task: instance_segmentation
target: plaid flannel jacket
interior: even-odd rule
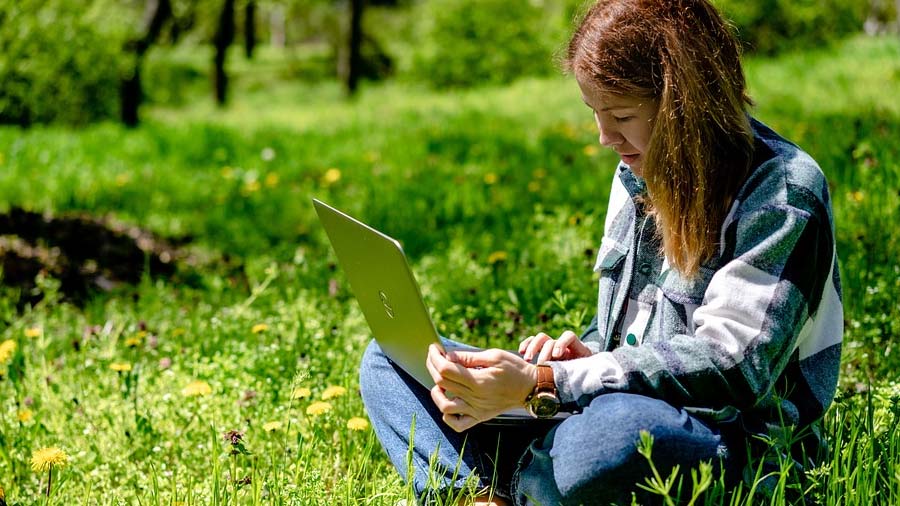
[[[719,256],[702,266],[698,277],[688,280],[666,266],[655,245],[648,251],[638,237],[637,224],[644,212],[636,197],[645,191],[643,184],[625,165],[619,165],[612,190],[595,270],[600,273],[598,313],[581,338],[595,354],[585,358],[550,363],[562,401],[586,405],[597,395],[610,392],[632,392],[663,399],[696,415],[720,422],[740,419],[745,431],[765,435],[782,426],[807,427],[821,417],[834,398],[838,375],[843,327],[841,294],[829,192],[824,175],[811,157],[758,121],[752,119],[755,141],[753,167],[721,229]],[[644,330],[640,339],[619,339],[619,324],[627,298],[636,291],[653,294],[647,312],[639,320]],[[635,276],[636,260],[655,255],[661,263],[658,277]],[[631,286],[635,278],[647,283],[642,287]]]

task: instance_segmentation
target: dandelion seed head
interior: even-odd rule
[[[45,472],[54,467],[59,468],[65,467],[68,462],[68,457],[64,450],[57,447],[50,447],[40,449],[34,452],[32,456],[31,463],[32,470],[36,472]]]

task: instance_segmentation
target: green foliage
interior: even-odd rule
[[[43,276],[38,282],[45,301],[16,314],[13,290],[0,290],[0,343],[13,340],[17,348],[0,369],[0,482],[9,505],[39,504],[44,480],[27,463],[34,449],[58,444],[72,457],[54,486],[53,504],[394,504],[410,493],[384,456],[371,429],[351,430],[348,419],[365,415],[356,390],[358,361],[370,335],[308,200],[316,195],[392,234],[404,244],[440,331],[477,345],[509,347],[533,332],[581,328],[596,308],[596,282],[591,271],[616,157],[598,148],[595,126],[571,79],[553,78],[439,94],[396,84],[368,87],[355,102],[343,101],[339,83],[316,86],[281,83],[240,93],[229,111],[216,111],[208,100],[188,100],[184,111],[149,109],[147,122],[133,131],[111,123],[75,130],[59,127],[32,129],[0,128],[0,202],[43,211],[108,213],[165,235],[192,236],[192,260],[228,253],[243,263],[238,272],[201,268],[196,286],[151,279],[97,297],[83,310],[59,300],[59,282]],[[858,38],[829,49],[748,62],[751,91],[759,105],[753,114],[805,148],[820,162],[831,183],[847,321],[840,395],[823,422],[832,457],[806,475],[800,489],[788,462],[775,461],[732,494],[709,469],[682,470],[673,483],[666,470],[633,478],[676,504],[785,505],[802,493],[810,504],[895,505],[900,499],[900,391],[894,381],[900,360],[896,346],[900,319],[900,229],[891,226],[900,207],[900,104],[895,100],[900,79],[900,43],[895,39]],[[331,412],[311,415],[330,385],[343,386],[348,393],[329,399]],[[184,388],[197,379],[209,384],[210,394],[186,397]],[[239,454],[222,436],[236,430],[250,455]]]
[[[98,22],[91,9],[81,4],[64,0],[24,0],[4,3],[0,10],[0,123],[25,125],[56,122],[79,124],[115,117],[118,112],[118,96],[119,72],[123,57],[121,51],[122,40],[115,33],[104,31],[105,26]]]
[[[435,0],[422,3],[413,18],[422,24],[412,44],[413,58],[411,73],[417,79],[438,87],[468,86],[476,84],[508,82],[520,76],[548,74],[554,70],[553,53],[560,40],[562,23],[555,21],[555,11],[541,2],[518,2],[514,7],[506,0]]]
[[[740,37],[749,51],[768,54],[790,49],[816,47],[860,31],[868,13],[870,2],[866,0],[712,0],[736,26]]]

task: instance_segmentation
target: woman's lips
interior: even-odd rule
[[[641,155],[637,154],[630,154],[628,155],[624,154],[620,154],[620,157],[623,162],[628,165],[632,165],[639,157]]]

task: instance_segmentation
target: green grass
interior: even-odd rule
[[[309,198],[319,195],[402,240],[442,333],[482,346],[507,346],[537,329],[555,332],[585,324],[595,304],[596,285],[590,269],[601,228],[615,157],[596,148],[596,131],[571,79],[522,80],[511,86],[437,94],[405,84],[369,85],[355,101],[344,101],[336,84],[259,83],[239,80],[231,108],[219,112],[201,96],[180,110],[153,108],[139,130],[107,123],[76,131],[60,128],[0,129],[0,207],[17,205],[40,211],[107,213],[167,236],[191,236],[190,252],[201,259],[226,253],[244,262],[242,275],[202,265],[191,285],[146,278],[139,286],[98,296],[83,309],[59,301],[54,280],[41,280],[45,301],[17,315],[11,291],[0,296],[0,340],[17,342],[9,373],[0,384],[0,484],[10,505],[41,504],[47,476],[28,467],[33,450],[56,445],[68,452],[70,465],[55,473],[51,504],[393,504],[409,493],[380,450],[371,430],[350,431],[347,420],[365,416],[357,392],[356,368],[369,334],[316,220]],[[832,49],[748,62],[748,74],[759,117],[805,148],[819,161],[831,181],[847,321],[840,395],[825,420],[833,457],[804,483],[807,495],[819,504],[896,504],[900,496],[900,446],[897,371],[900,361],[900,231],[894,225],[900,204],[900,43],[895,39],[858,38]],[[347,388],[324,416],[305,412],[330,384]],[[742,489],[728,502],[714,483],[706,503],[747,504],[761,501],[759,490]],[[232,455],[223,433],[240,430],[250,455]],[[211,395],[186,398],[181,391],[195,379],[209,383]],[[294,388],[310,388],[311,397],[292,399]],[[783,505],[795,490],[763,502]],[[133,364],[131,372],[114,372],[112,363]],[[262,429],[268,422],[282,422],[274,433]],[[489,263],[490,255],[505,251],[505,260]],[[27,329],[40,329],[39,337],[25,337]]]

